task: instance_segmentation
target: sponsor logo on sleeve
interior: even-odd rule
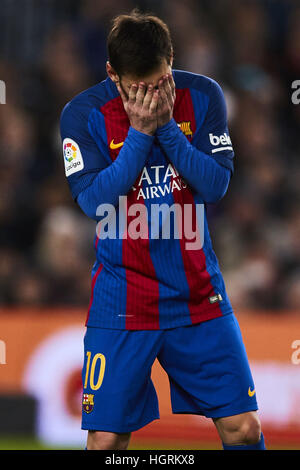
[[[214,135],[213,133],[209,133],[209,139],[211,144],[214,148],[210,152],[214,153],[226,150],[233,150],[231,139],[227,133],[225,133],[219,136]]]
[[[216,295],[209,297],[209,301],[211,304],[222,301],[223,299],[221,295],[222,294],[216,294]]]
[[[81,152],[77,143],[73,140],[69,138],[65,138],[63,142],[63,150],[65,169],[65,173],[67,177],[74,173],[79,171],[84,168],[84,164]]]

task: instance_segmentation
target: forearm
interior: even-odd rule
[[[231,175],[231,171],[215,161],[213,157],[202,152],[194,146],[190,144],[178,126],[173,118],[169,123],[157,129],[157,137],[163,149],[168,157],[180,174],[195,191],[200,194],[205,202],[212,203],[216,202],[222,198],[227,190]]]
[[[141,133],[132,128],[130,128],[127,136],[117,158],[113,163],[103,170],[99,172],[97,176],[93,179],[92,183],[77,196],[77,201],[82,210],[91,218],[98,220],[97,213],[97,208],[102,204],[110,204],[116,207],[119,202],[119,196],[126,195],[130,190],[136,180],[144,165],[153,143],[154,137]]]

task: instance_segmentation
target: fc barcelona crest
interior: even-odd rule
[[[177,123],[177,124],[180,129],[184,134],[186,137],[190,137],[191,138],[193,134],[191,127],[191,121],[184,121]]]
[[[87,412],[85,413],[89,413],[93,410],[94,406],[94,395],[92,394],[83,394],[83,402],[82,400],[83,411]]]

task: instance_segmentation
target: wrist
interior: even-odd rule
[[[150,134],[136,127],[130,126],[128,134],[129,135],[135,136],[137,138],[142,141],[152,141],[154,138],[154,133],[152,134]]]
[[[173,116],[169,121],[165,123],[158,126],[156,132],[158,134],[163,134],[163,133],[168,131],[171,129],[178,128],[177,124],[174,119]]]
[[[131,127],[136,131],[142,134],[150,136],[154,136],[156,129],[147,129],[132,125]]]

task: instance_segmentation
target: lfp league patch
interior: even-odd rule
[[[65,168],[65,173],[67,177],[74,173],[79,171],[84,168],[84,164],[82,156],[80,149],[78,145],[74,140],[66,137],[63,141],[63,152]]]

